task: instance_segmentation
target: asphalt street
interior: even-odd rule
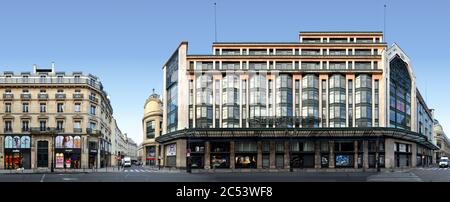
[[[131,167],[119,172],[89,173],[71,173],[51,174],[47,173],[25,174],[0,174],[0,182],[368,182],[450,182],[450,169],[436,169],[432,168],[416,169],[406,172],[383,172],[379,173],[367,172],[352,172],[348,173],[340,172],[267,172],[227,173],[196,173],[174,172],[163,172],[137,167]]]

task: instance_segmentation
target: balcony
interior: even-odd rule
[[[12,133],[12,128],[4,128],[4,133]]]
[[[23,127],[22,130],[22,132],[30,132],[30,128],[26,127]]]
[[[11,93],[4,93],[3,95],[3,99],[6,100],[12,100],[14,97],[15,96]]]
[[[82,133],[82,129],[80,128],[75,128],[73,129],[74,133]]]
[[[73,95],[73,99],[79,100],[83,99],[84,96],[82,95],[84,94],[76,93],[74,94]]]
[[[62,93],[56,93],[55,95],[55,99],[60,100],[64,100],[66,98],[66,94]]]
[[[102,134],[100,130],[88,128],[87,127],[86,131],[88,135],[98,136],[98,137],[102,136]]]
[[[63,128],[57,128],[54,130],[58,133],[64,133],[65,131],[65,129]]]
[[[39,93],[38,95],[38,99],[41,100],[47,100],[48,98],[48,94],[44,93]]]
[[[46,133],[51,131],[51,129],[47,127],[48,128],[42,127],[32,127],[30,131],[30,132],[35,133]]]
[[[31,94],[29,93],[22,93],[21,95],[21,99],[24,100],[30,100],[31,98]]]
[[[94,96],[90,95],[89,98],[89,100],[95,103],[98,103],[98,98],[97,98]]]

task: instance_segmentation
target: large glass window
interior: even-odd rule
[[[146,135],[148,139],[151,139],[155,137],[155,121],[147,121],[146,124]]]
[[[212,77],[211,75],[205,75],[207,74],[199,76],[196,78],[196,93],[197,97],[196,102],[196,127],[199,128],[212,128],[213,122],[213,116],[212,112],[213,106],[213,85],[212,87],[213,82]]]
[[[372,125],[372,100],[371,102],[372,96],[372,79],[370,75],[363,74],[359,74],[356,78],[355,99],[356,97],[355,108],[355,114],[356,124],[355,122],[356,127],[371,127]]]
[[[302,123],[303,127],[318,127],[319,121],[318,110],[319,112],[319,97],[318,99],[319,91],[319,81],[318,76],[311,74],[307,74],[309,75],[305,75],[302,79]]]
[[[222,106],[222,124],[224,128],[235,128],[239,127],[239,121],[240,115],[239,110],[239,76],[233,74],[229,74],[224,77],[222,81],[222,97],[223,101]]]
[[[335,74],[330,77],[329,88],[329,113],[330,119],[329,123],[330,127],[345,127],[346,121],[346,101],[345,78],[343,75]]]
[[[259,122],[258,123],[259,117],[263,117],[266,116],[266,79],[265,75],[259,74],[254,74],[256,75],[251,75],[250,80],[250,103],[249,101],[250,109],[250,127],[262,127],[262,126]]]
[[[276,100],[276,115],[279,120],[277,122],[277,127],[292,127],[292,123],[288,120],[293,116],[292,105],[293,105],[292,94],[292,87],[293,83],[292,80],[292,76],[288,74],[281,74],[277,77],[276,82],[276,89],[277,87],[276,95],[277,93]]]
[[[167,64],[166,75],[167,107],[167,132],[172,132],[176,130],[177,129],[178,113],[177,115],[178,109],[178,101],[177,99],[178,95],[177,91],[178,91],[177,83],[178,79],[178,50],[169,60]]]
[[[407,63],[403,61],[400,57],[396,56],[393,60],[390,61],[390,113],[390,126],[396,128],[411,129],[411,94],[410,96],[411,88],[411,79],[408,72],[407,67]]]

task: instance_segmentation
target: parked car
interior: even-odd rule
[[[441,157],[439,163],[439,167],[442,168],[448,168],[448,157]]]

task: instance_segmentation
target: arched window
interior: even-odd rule
[[[411,79],[407,67],[407,63],[405,62],[397,55],[395,58],[390,61],[390,122],[390,126],[395,128],[410,129],[411,127]]]

